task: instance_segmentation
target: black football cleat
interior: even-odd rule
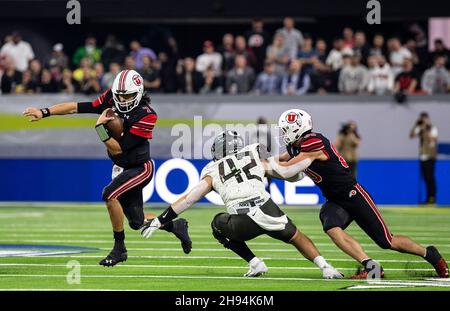
[[[449,269],[447,264],[445,260],[439,252],[435,246],[429,246],[426,248],[427,252],[425,258],[431,265],[435,268],[436,272],[440,278],[449,278]]]
[[[172,233],[181,241],[181,245],[184,253],[188,255],[191,251],[192,247],[192,242],[189,236],[188,229],[188,224],[187,220],[181,218],[173,221],[173,226]]]
[[[101,265],[106,267],[110,267],[114,266],[119,263],[127,260],[127,251],[118,251],[113,249],[107,256],[99,262],[99,265]]]

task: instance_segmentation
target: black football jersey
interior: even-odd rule
[[[301,152],[312,152],[322,150],[328,159],[324,161],[315,160],[305,171],[305,174],[313,180],[316,185],[320,188],[324,196],[328,199],[335,197],[341,197],[348,194],[347,193],[357,182],[353,175],[352,175],[348,165],[343,157],[338,152],[330,141],[326,137],[319,133],[312,132],[302,137],[299,143],[300,148],[291,145],[287,146],[287,151],[291,157],[294,157]]]
[[[95,113],[100,114],[108,108],[112,108],[124,121],[123,125],[124,129],[122,137],[119,142],[123,153],[114,156],[108,153],[109,158],[117,165],[121,167],[126,168],[137,166],[147,162],[150,158],[150,152],[149,139],[152,139],[153,130],[157,120],[157,114],[149,105],[150,101],[144,97],[139,104],[139,105],[129,112],[123,113],[115,109],[112,91],[109,89],[91,103],[78,103],[78,113]]]

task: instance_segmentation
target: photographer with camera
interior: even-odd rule
[[[361,138],[357,130],[357,125],[354,121],[350,121],[343,125],[339,132],[338,136],[336,140],[335,145],[338,151],[343,157],[346,161],[353,175],[356,177],[357,166],[358,160],[358,154],[357,150],[361,141]]]
[[[419,137],[419,157],[422,176],[425,182],[427,194],[425,204],[434,204],[435,202],[436,191],[435,168],[435,164],[437,156],[437,146],[438,130],[436,126],[432,125],[430,118],[427,112],[422,112],[415,124],[410,133],[410,139]]]

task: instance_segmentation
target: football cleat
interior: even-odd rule
[[[173,221],[173,226],[172,233],[181,241],[181,245],[184,253],[187,254],[191,253],[192,247],[192,242],[189,236],[188,229],[188,224],[187,220],[181,218]]]
[[[248,272],[244,274],[244,277],[258,277],[268,272],[268,269],[264,262],[262,260],[258,259],[259,260],[255,263],[249,263],[249,268]]]
[[[449,270],[448,266],[446,262],[442,257],[434,266],[435,269],[437,273],[440,278],[449,278]]]
[[[127,260],[127,251],[118,251],[113,249],[107,256],[99,262],[99,265],[101,265],[106,267],[110,267],[114,266],[119,263]]]
[[[354,275],[349,278],[352,279],[375,279],[377,278],[375,274],[369,269],[364,269],[360,270],[360,268]],[[380,265],[380,273],[379,278],[384,278],[384,271],[382,267]]]

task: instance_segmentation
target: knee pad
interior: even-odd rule
[[[226,213],[219,213],[221,214],[217,214],[213,219],[211,223],[212,233],[215,239],[217,239],[220,243],[226,247],[226,246],[230,240],[224,235],[222,234],[221,230],[222,226],[221,225],[222,221],[220,221],[223,216]]]
[[[130,221],[129,224],[130,228],[134,230],[137,230],[141,228],[139,227],[141,227],[143,223],[141,223],[134,221]]]

